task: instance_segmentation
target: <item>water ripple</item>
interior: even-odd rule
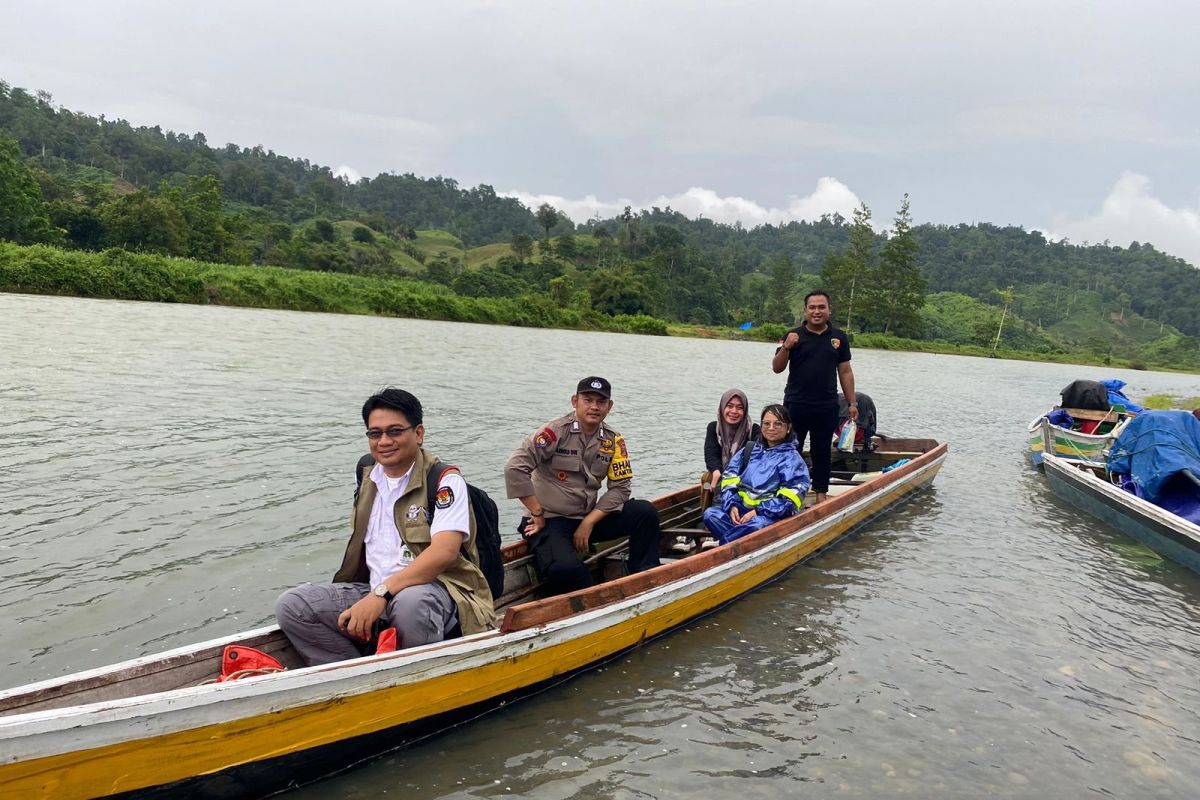
[[[786,577],[685,628],[533,698],[293,796],[367,798],[396,790],[406,797],[671,798],[692,796],[999,797],[1191,797],[1200,773],[1200,578],[1062,503],[1020,462],[1026,425],[1073,378],[1121,377],[1132,394],[1200,395],[1194,377],[905,353],[855,352],[857,381],[878,403],[883,433],[944,438],[953,448],[935,487]],[[0,594],[0,685],[15,685],[265,624],[279,592],[301,581],[327,579],[340,562],[349,511],[353,463],[365,449],[359,409],[366,394],[389,382],[405,385],[424,399],[429,446],[500,501],[504,534],[512,537],[517,504],[504,499],[501,465],[521,437],[564,411],[579,376],[604,373],[615,383],[613,425],[630,441],[637,494],[648,497],[696,479],[703,431],[727,382],[744,387],[755,409],[779,397],[783,381],[767,368],[773,347],[759,343],[650,338],[329,315],[0,295],[0,578],[8,590]]]

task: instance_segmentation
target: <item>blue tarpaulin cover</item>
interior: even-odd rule
[[[1184,471],[1200,479],[1200,420],[1187,411],[1146,411],[1133,418],[1111,449],[1108,464],[1109,472],[1128,477],[1129,488],[1136,494],[1157,505],[1200,524],[1200,487]]]
[[[1107,379],[1099,382],[1106,388],[1110,405],[1123,405],[1126,410],[1138,413],[1144,410],[1144,408],[1131,400],[1124,394],[1122,390],[1127,383],[1118,379]]]
[[[1065,409],[1059,408],[1053,410],[1045,415],[1046,419],[1053,425],[1068,429],[1073,428],[1074,420]]]

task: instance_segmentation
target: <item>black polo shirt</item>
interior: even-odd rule
[[[837,368],[841,363],[851,361],[851,352],[848,338],[844,332],[830,325],[823,333],[814,333],[802,325],[790,331],[798,334],[799,340],[789,353],[789,369],[784,398],[786,404],[794,404],[816,408],[822,408],[837,405]]]

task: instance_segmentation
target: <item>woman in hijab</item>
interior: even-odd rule
[[[718,537],[721,544],[726,544],[801,511],[804,497],[811,484],[807,467],[796,448],[797,441],[792,431],[788,410],[783,405],[771,404],[764,409],[761,419],[761,434],[750,448],[737,452],[727,466],[722,480],[719,504],[704,510],[704,525]]]
[[[748,398],[742,390],[734,388],[726,391],[720,399],[717,419],[709,423],[707,427],[704,451],[706,473],[701,478],[710,491],[715,492],[723,473],[733,456],[743,448],[747,441],[759,438],[760,432],[758,423],[751,424],[748,417]],[[689,552],[693,546],[692,540],[687,536],[679,536],[671,548],[677,552]],[[718,544],[714,537],[705,537],[701,542],[701,549],[708,549]]]

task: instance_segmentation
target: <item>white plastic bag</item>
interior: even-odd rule
[[[853,452],[857,431],[856,421],[848,419],[842,428],[837,443],[837,449],[846,452]]]

